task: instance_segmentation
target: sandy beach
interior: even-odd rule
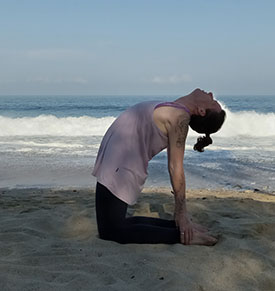
[[[174,245],[142,245],[132,244],[124,245],[98,239],[95,212],[94,191],[85,189],[1,189],[0,194],[1,219],[0,232],[0,290],[150,290],[212,290],[271,290],[275,290],[275,196],[263,193],[250,191],[211,190],[192,190],[187,193],[189,210],[195,220],[211,229],[211,233],[220,238],[215,247]],[[171,219],[173,215],[173,198],[168,188],[146,188],[138,203],[129,209],[129,215],[144,215]]]

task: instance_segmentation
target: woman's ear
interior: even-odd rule
[[[206,111],[203,107],[199,107],[198,110],[199,115],[203,117],[206,115]]]

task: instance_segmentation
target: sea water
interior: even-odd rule
[[[97,152],[102,138],[107,129],[117,116],[127,108],[139,102],[150,100],[171,101],[176,99],[180,96],[0,96],[0,187],[94,187],[96,180],[91,175]],[[227,115],[224,125],[220,131],[212,136],[213,144],[206,148],[203,153],[193,151],[193,146],[199,135],[190,129],[187,140],[184,163],[188,188],[220,188],[257,189],[275,193],[275,96],[241,96],[216,96],[217,100],[221,102],[226,111]],[[170,185],[169,177],[167,169],[167,155],[165,149],[150,161],[148,171],[149,175],[145,185],[157,187]]]

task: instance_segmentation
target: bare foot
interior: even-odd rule
[[[205,233],[199,232],[195,230],[193,234],[193,238],[190,244],[193,245],[201,245],[212,246],[216,244],[218,240],[215,238]]]
[[[188,215],[188,217],[191,221],[193,226],[195,229],[196,230],[200,232],[208,232],[209,230],[204,226],[200,224],[194,222],[192,216],[190,215]]]
[[[198,232],[202,232],[205,233],[209,231],[205,226],[198,224],[192,221],[192,224],[196,231],[197,230]]]

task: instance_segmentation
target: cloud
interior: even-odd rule
[[[70,58],[87,57],[90,53],[86,51],[81,50],[63,49],[40,49],[36,50],[28,50],[26,53],[27,57],[33,59],[45,59],[52,60],[64,58]]]
[[[47,49],[40,49],[18,50],[6,50],[0,49],[0,55],[1,57],[10,58],[26,58],[29,60],[49,60],[70,59],[74,59],[85,58],[83,59],[95,58],[94,52],[88,50],[70,49],[65,49],[55,48],[49,49],[45,48]]]
[[[79,84],[85,84],[89,82],[85,79],[81,77],[77,77],[70,79],[61,79],[55,78],[57,79],[53,79],[46,77],[37,77],[35,78],[30,78],[25,81],[28,83],[32,83],[49,84],[66,84],[70,83]]]
[[[89,82],[85,79],[80,77],[77,77],[79,78],[74,78],[76,79],[72,80],[72,82],[81,84],[85,84]]]
[[[186,74],[182,74],[180,75],[162,76],[157,76],[153,77],[152,81],[153,83],[162,84],[172,84],[187,83],[192,81],[192,79],[190,75]]]

